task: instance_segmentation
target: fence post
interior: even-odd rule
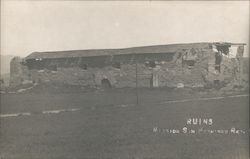
[[[138,105],[139,104],[138,93],[138,74],[137,65],[137,61],[136,64],[136,71],[135,69],[136,75],[136,104]]]

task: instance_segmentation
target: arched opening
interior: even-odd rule
[[[111,88],[111,84],[109,80],[105,78],[103,80],[102,78],[101,84],[102,88]]]

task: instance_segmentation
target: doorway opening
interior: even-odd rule
[[[221,71],[220,68],[220,67],[222,60],[222,53],[220,52],[216,52],[215,55],[215,71],[216,69],[219,73]]]
[[[102,88],[108,89],[106,88],[111,88],[111,84],[109,80],[105,78],[101,80],[101,84]]]

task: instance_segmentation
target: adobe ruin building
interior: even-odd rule
[[[16,86],[22,84],[31,82],[36,83],[55,83],[93,87],[105,86],[118,88],[127,87],[157,87],[176,87],[181,84],[187,87],[202,87],[208,84],[219,83],[223,82],[224,84],[235,82],[240,84],[241,80],[242,68],[241,58],[243,57],[244,47],[244,43],[228,43],[202,43],[180,44],[165,45],[138,47],[119,49],[78,50],[72,51],[42,52],[35,52],[22,59],[17,57],[12,60],[10,69],[11,73],[10,86]]]

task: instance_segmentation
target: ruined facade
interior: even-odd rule
[[[178,87],[180,84],[186,87],[202,87],[207,84],[226,83],[241,81],[241,60],[244,50],[244,44],[220,43],[195,43],[191,44],[179,44],[139,47],[120,49],[85,50],[50,52],[35,52],[23,59],[15,58],[11,61],[11,79],[10,84],[13,86],[31,82],[34,83],[54,83],[85,86],[90,87],[98,87],[102,86],[119,88],[126,87],[156,87]]]

